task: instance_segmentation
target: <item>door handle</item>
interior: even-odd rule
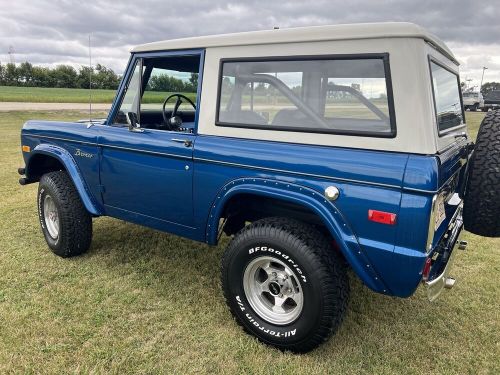
[[[170,139],[174,142],[179,143],[183,143],[185,147],[191,147],[192,145],[192,141],[190,140],[174,138]]]

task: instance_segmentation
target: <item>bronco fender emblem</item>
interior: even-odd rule
[[[93,154],[82,151],[80,149],[76,149],[74,155],[77,156],[88,158],[93,158],[94,155]]]

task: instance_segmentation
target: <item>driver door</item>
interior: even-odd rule
[[[168,53],[160,56],[137,56],[131,61],[129,71],[122,84],[115,106],[111,111],[106,125],[100,127],[99,144],[101,151],[100,171],[102,196],[107,215],[144,225],[181,234],[193,226],[193,147],[195,140],[195,121],[186,117],[186,123],[174,130],[163,126],[161,121],[163,100],[173,92],[164,93],[160,91],[146,95],[153,76],[145,63],[177,67],[180,77],[199,73],[200,66],[194,66],[192,53],[186,60],[186,66],[182,67],[182,56],[176,55],[172,58]],[[199,87],[190,95],[195,98],[195,106]],[[198,51],[198,60],[202,56]],[[169,105],[174,107],[174,100]]]

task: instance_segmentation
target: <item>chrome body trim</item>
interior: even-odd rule
[[[359,180],[323,175],[300,172],[280,169],[265,167],[229,162],[210,159],[202,158],[194,158],[195,161],[198,161],[223,165],[231,166],[249,169],[258,170],[288,174],[309,177],[319,178],[334,181],[338,181],[348,183],[353,183],[376,186],[401,190],[430,194],[438,192],[434,190],[429,190],[412,188],[408,188],[397,185],[388,184]]]
[[[431,205],[431,211],[429,221],[428,232],[425,251],[428,255],[432,249],[432,247],[435,231],[435,214],[436,204],[438,196],[436,193],[433,197]]]
[[[244,168],[249,169],[253,169],[296,175],[319,178],[324,179],[349,183],[355,183],[382,187],[387,188],[397,189],[405,191],[429,194],[435,194],[439,190],[429,190],[405,187],[397,185],[379,183],[360,180],[343,178],[331,176],[306,173],[272,168],[243,164],[203,158],[193,158],[193,160],[198,161]],[[191,159],[191,157],[181,155],[166,153],[152,151],[148,151],[125,147],[119,146],[95,143],[65,138],[42,135],[27,134],[30,137],[43,138],[89,145],[111,148],[143,153],[173,157],[184,159]],[[99,124],[98,126],[108,126]]]
[[[450,233],[448,241],[452,242],[453,246],[450,250],[451,253],[444,269],[438,276],[431,280],[424,282],[427,290],[427,297],[431,302],[437,299],[445,288],[449,289],[454,285],[455,281],[453,278],[449,277],[450,271],[453,265],[456,253],[456,248],[460,248],[462,241],[458,240],[463,226],[462,213],[462,205],[460,205],[449,226]]]
[[[130,151],[140,153],[155,155],[170,157],[182,159],[187,159],[191,160],[192,158],[193,157],[183,155],[167,153],[160,152],[154,151],[137,149],[133,148],[104,144],[98,144],[99,147],[102,147],[116,149]]]
[[[89,142],[78,140],[52,136],[33,134],[26,134],[27,137],[43,138],[57,140],[67,142],[71,142],[88,145],[97,146],[97,143]]]

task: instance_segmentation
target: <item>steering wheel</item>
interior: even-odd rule
[[[163,103],[162,110],[163,119],[165,124],[170,130],[174,130],[178,128],[182,125],[182,120],[177,114],[179,108],[184,98],[196,111],[196,106],[191,99],[182,94],[176,93],[169,96],[165,99]],[[174,97],[178,97],[175,103],[174,108],[169,118],[168,119],[165,111],[167,102]]]

